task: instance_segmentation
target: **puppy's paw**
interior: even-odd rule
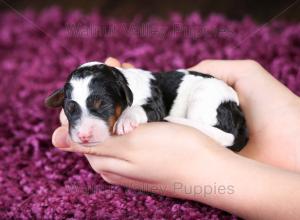
[[[218,138],[216,141],[220,143],[222,146],[229,147],[233,145],[234,143],[234,139],[235,141],[234,135],[233,135],[229,133],[224,132],[224,134],[223,134],[219,137]]]
[[[139,124],[135,118],[133,117],[123,116],[123,117],[121,116],[115,124],[113,130],[114,133],[118,135],[122,135],[126,134],[130,132],[139,125]]]
[[[180,124],[188,126],[195,128],[199,130],[203,133],[210,137],[223,146],[228,147],[233,145],[235,139],[233,135],[230,133],[225,132],[222,130],[212,126],[208,125],[205,124],[198,121],[194,121],[189,119],[179,117],[169,116],[167,117],[166,117],[163,119],[169,122]]]
[[[113,131],[115,134],[120,135],[126,134],[130,132],[140,124],[142,123],[146,123],[148,119],[145,110],[140,106],[130,106],[132,107],[127,107],[122,113],[118,120],[117,121],[114,126]]]

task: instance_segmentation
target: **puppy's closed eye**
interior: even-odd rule
[[[102,102],[99,96],[95,95],[91,95],[87,100],[87,106],[88,108],[93,110],[97,110],[101,107],[102,103]]]
[[[64,105],[65,113],[70,116],[73,117],[77,116],[77,117],[79,116],[81,112],[80,107],[75,101],[71,100],[66,100]]]
[[[74,113],[76,109],[76,107],[75,102],[71,101],[66,104],[66,108],[69,113]]]

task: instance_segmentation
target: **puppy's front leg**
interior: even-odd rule
[[[148,120],[147,114],[146,113],[143,107],[138,105],[136,106],[132,106],[128,107],[124,110],[119,118],[115,124],[113,130],[113,132],[117,134],[118,135],[122,135],[128,133],[138,126],[138,125],[142,123],[146,123]]]

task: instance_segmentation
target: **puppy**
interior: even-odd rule
[[[86,145],[92,145],[97,142],[102,142],[112,134],[122,135],[131,131],[140,124],[155,121],[168,121],[194,127],[224,146],[236,151],[241,150],[247,142],[248,136],[245,119],[239,105],[238,97],[235,91],[222,81],[209,75],[193,71],[181,70],[154,73],[149,71],[134,68],[126,69],[111,67],[99,62],[89,62],[80,66],[71,73],[63,88],[57,90],[45,100],[46,107],[63,107],[65,113],[69,122],[69,132],[73,141]]]

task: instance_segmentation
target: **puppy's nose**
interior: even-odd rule
[[[88,143],[92,137],[92,133],[90,132],[78,132],[78,136],[82,143]]]

